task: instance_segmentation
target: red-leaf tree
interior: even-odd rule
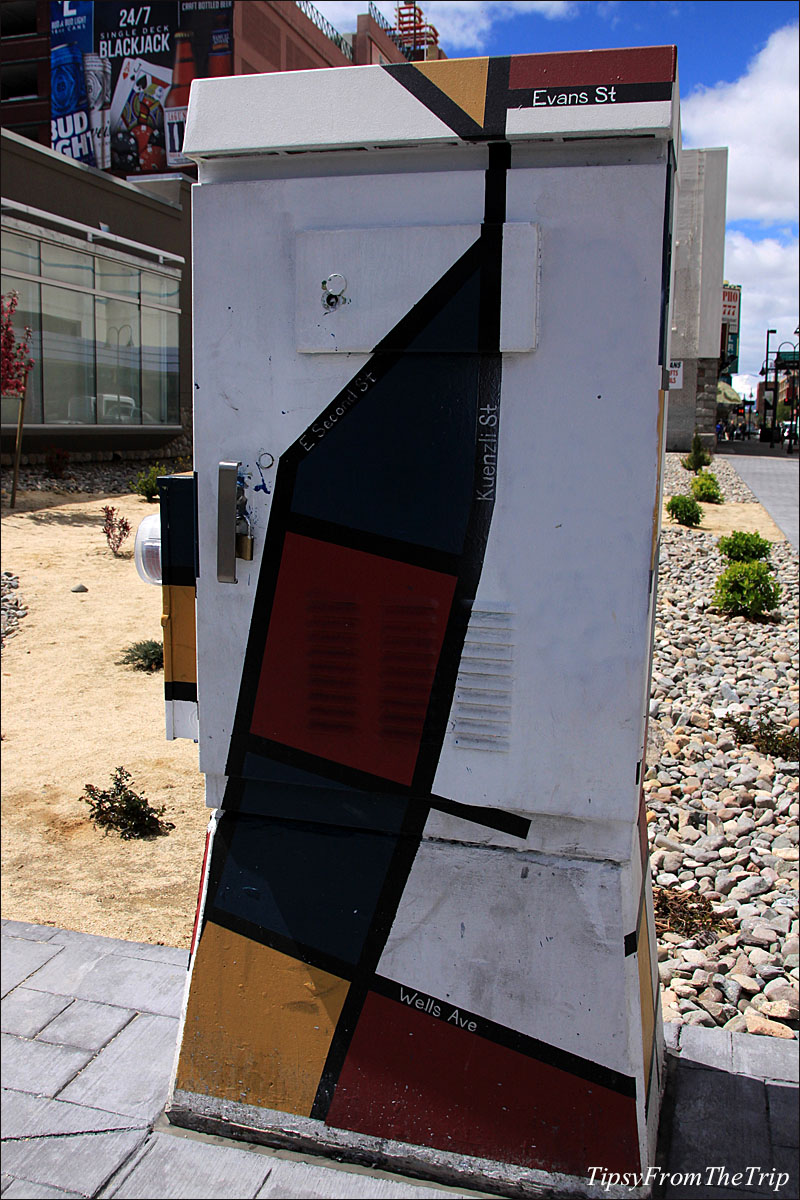
[[[32,328],[25,327],[25,340],[18,340],[13,325],[14,316],[18,302],[18,291],[12,290],[9,294],[0,296],[1,315],[0,338],[0,389],[3,395],[24,396],[28,373],[35,363],[29,353],[32,337]]]
[[[0,296],[0,391],[3,395],[14,396],[19,399],[19,410],[10,507],[15,508],[20,464],[24,415],[25,392],[28,374],[34,364],[29,352],[33,329],[26,327],[24,340],[18,340],[13,325],[14,316],[18,302],[18,291],[12,290],[9,294]]]

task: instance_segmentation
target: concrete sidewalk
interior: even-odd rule
[[[800,465],[797,455],[789,455],[767,445],[734,442],[719,444],[714,452],[727,460],[779,527],[795,550],[800,549]]]
[[[40,1197],[194,1198],[208,1200],[275,1197],[339,1200],[361,1197],[377,1200],[430,1200],[487,1195],[460,1187],[449,1187],[324,1159],[172,1130],[162,1116],[172,1068],[188,958],[186,950],[130,942],[4,920],[2,967],[3,1200]],[[668,1026],[669,1080],[662,1117],[659,1159],[663,1177],[654,1194],[666,1200],[692,1200],[696,1197],[797,1197],[800,1193],[798,1174],[798,1042],[692,1027]],[[751,1185],[734,1186],[720,1173],[721,1187],[680,1183],[685,1175],[718,1168],[732,1178],[736,1172],[750,1172]],[[785,1171],[789,1181],[776,1192],[776,1174]]]

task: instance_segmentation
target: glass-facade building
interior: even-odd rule
[[[2,234],[2,294],[19,293],[14,325],[19,338],[28,326],[33,332],[31,355],[35,364],[28,377],[25,407],[25,428],[84,427],[85,432],[136,427],[154,432],[179,425],[179,295],[182,259],[66,221],[63,229],[44,227],[4,215]],[[17,424],[17,398],[2,396],[2,426]]]

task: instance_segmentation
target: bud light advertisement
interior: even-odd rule
[[[123,177],[185,169],[192,164],[181,153],[190,86],[194,78],[233,74],[232,37],[232,0],[159,0],[147,6],[76,0],[50,0],[51,79],[51,148],[77,160]]]

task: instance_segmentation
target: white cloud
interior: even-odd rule
[[[455,52],[468,50],[478,54],[484,48],[491,28],[497,21],[511,19],[522,14],[537,14],[548,20],[569,19],[577,13],[577,4],[572,0],[423,0],[421,6],[424,18],[438,30],[440,43],[452,57]],[[316,0],[316,6],[340,32],[350,32],[356,28],[357,15],[367,10],[365,0]],[[378,0],[376,6],[392,25],[395,20],[395,4],[386,0]]]
[[[730,283],[742,284],[742,304],[739,361],[741,373],[757,377],[764,360],[766,345],[766,329],[771,328],[778,332],[770,340],[771,351],[784,341],[797,342],[794,332],[798,324],[797,279],[800,262],[797,237],[787,245],[774,238],[751,239],[741,232],[731,230],[726,238],[725,277]]]
[[[738,80],[700,88],[681,101],[681,110],[684,144],[691,147],[729,146],[727,217],[729,221],[744,219],[771,222],[798,219],[798,25],[791,25],[776,31],[749,64],[744,74]]]

